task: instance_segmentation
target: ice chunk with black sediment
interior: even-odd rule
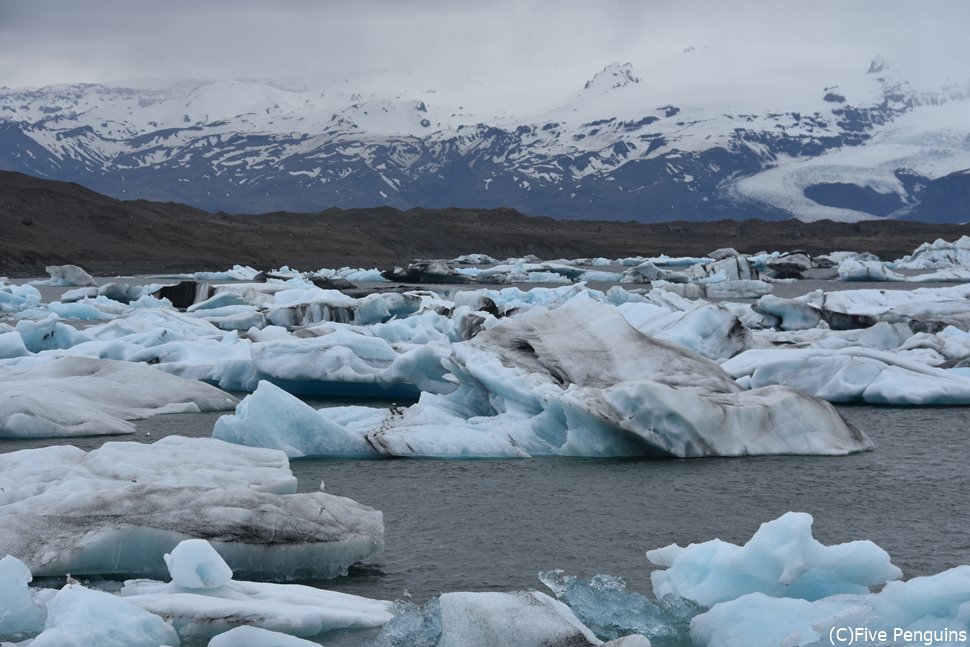
[[[719,366],[706,359],[638,332],[613,308],[589,299],[575,298],[557,309],[537,307],[522,315],[505,319],[468,341],[454,344],[445,365],[460,383],[457,390],[447,395],[423,394],[418,402],[399,414],[375,418],[373,413],[354,411],[343,418],[336,433],[329,424],[313,424],[312,416],[300,415],[305,424],[285,435],[292,448],[314,447],[314,455],[326,455],[327,437],[332,434],[336,456],[348,446],[348,437],[359,434],[376,456],[488,457],[661,455],[686,457],[792,453],[836,455],[869,449],[870,443],[862,433],[847,425],[829,404],[782,386],[744,392]],[[279,394],[270,390],[250,396],[244,403],[250,421],[267,420],[289,407]],[[250,427],[246,435],[279,435],[265,424],[265,430]],[[379,427],[365,431],[365,420],[379,420]],[[338,408],[326,411],[328,416],[344,416]]]
[[[166,374],[146,365],[110,360],[68,356],[19,370],[7,370],[0,377],[0,437],[42,437],[120,434],[134,432],[134,426],[128,421],[165,413],[180,413],[230,409],[236,405],[236,399],[211,385]]]
[[[824,546],[812,536],[812,515],[790,512],[773,521],[764,523],[748,542],[740,546],[717,539],[684,547],[674,544],[647,552],[648,560],[664,569],[650,573],[654,594],[659,598],[668,595],[675,595],[710,606],[755,592],[771,596],[816,600],[833,595],[867,593],[871,588],[901,578],[902,572],[892,564],[887,553],[871,541],[857,541],[831,546]]]
[[[10,553],[25,562],[36,575],[91,574],[139,574],[156,578],[168,573],[162,556],[186,538],[207,539],[237,574],[265,579],[329,578],[342,573],[352,564],[383,549],[383,522],[381,513],[348,499],[319,492],[296,494],[297,485],[283,452],[243,447],[216,440],[169,436],[153,444],[110,442],[88,453],[68,445],[0,454],[0,553]]]
[[[231,569],[205,540],[193,539],[182,542],[164,558],[173,581],[166,583],[150,580],[128,580],[119,593],[127,601],[172,623],[182,638],[196,641],[240,625],[247,625],[299,636],[314,636],[330,630],[377,627],[391,619],[391,603],[302,585],[235,581]]]

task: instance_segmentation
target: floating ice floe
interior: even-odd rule
[[[930,269],[935,270],[962,267],[970,267],[970,237],[964,236],[952,243],[939,239],[931,243],[922,243],[912,254],[896,260],[890,265],[895,269],[924,270]]]
[[[42,631],[33,639],[20,644],[24,647],[177,647],[180,643],[178,635],[172,627],[161,618],[109,593],[90,589],[75,584],[66,586],[55,594],[46,604],[46,619]]]
[[[690,633],[694,644],[706,647],[731,647],[742,644],[752,647],[802,646],[823,644],[896,645],[960,645],[970,639],[970,566],[960,566],[934,575],[899,581],[899,570],[889,564],[887,555],[871,542],[856,542],[823,548],[805,531],[812,521],[808,515],[790,513],[766,525],[742,548],[716,541],[675,549],[670,556],[660,549],[661,564],[674,563],[667,571],[653,574],[655,595],[671,587],[688,596],[693,594],[709,600],[712,608],[692,619]],[[680,565],[680,574],[671,574]]]
[[[293,455],[486,457],[663,455],[685,457],[791,453],[810,454],[844,454],[872,447],[865,435],[846,424],[829,404],[782,386],[745,392],[715,363],[640,333],[613,308],[588,299],[574,299],[555,309],[537,307],[524,314],[503,320],[466,342],[453,344],[446,365],[460,386],[448,395],[423,394],[417,403],[402,411],[376,414],[371,410],[333,408],[314,413],[304,403],[276,389],[260,389],[237,406],[236,415],[219,419],[213,435],[229,441],[284,448]]]
[[[799,348],[748,350],[722,363],[722,367],[744,387],[755,388],[778,384],[783,384],[831,402],[863,402],[871,404],[906,405],[970,405],[970,378],[953,371],[933,367],[921,362],[906,359],[898,354],[858,347],[848,347],[839,349]]]
[[[183,640],[196,641],[244,625],[306,638],[337,629],[368,628],[380,626],[392,618],[391,603],[302,585],[236,581],[230,568],[206,541],[194,539],[181,542],[165,559],[173,581],[167,583],[150,580],[127,580],[119,594],[125,601],[160,617],[172,624]],[[253,640],[260,637],[259,633],[247,636],[243,633],[220,639],[214,644],[242,644],[242,639]]]
[[[813,519],[809,514],[789,512],[776,520],[766,523],[742,546],[716,540],[682,547],[675,544],[647,552],[647,558],[662,569],[651,573],[653,592],[658,599],[671,595],[689,599],[708,607],[752,593],[762,593],[770,596],[815,600],[834,595],[867,593],[871,588],[899,579],[903,573],[891,563],[889,554],[870,541],[858,541],[832,546],[824,546],[812,536]]]
[[[396,605],[394,618],[384,627],[380,636],[370,643],[374,647],[453,647],[514,645],[518,647],[543,647],[553,645],[566,645],[578,647],[605,645],[612,647],[650,647],[650,641],[642,635],[631,635],[608,642],[601,640],[575,616],[568,606],[540,592],[478,592],[444,593],[420,607],[407,603]]]
[[[91,275],[81,268],[75,265],[68,264],[59,266],[46,266],[45,271],[49,274],[50,278],[45,280],[35,281],[34,285],[76,286],[94,286],[98,284]]]
[[[38,633],[42,630],[46,616],[45,608],[35,598],[28,586],[33,578],[29,569],[20,559],[7,555],[0,560],[0,640],[17,639]]]
[[[171,435],[153,444],[111,442],[87,453],[73,446],[58,446],[0,454],[0,554],[11,554],[26,563],[35,575],[92,574],[137,574],[158,577],[168,573],[162,557],[185,538],[207,539],[236,573],[268,579],[330,578],[343,572],[352,564],[383,549],[383,523],[381,513],[348,499],[319,492],[296,494],[297,483],[282,452],[238,446],[211,439],[190,439]]]
[[[0,313],[15,313],[39,307],[41,297],[40,293],[36,288],[31,285],[22,285],[10,284],[0,280]]]
[[[143,364],[81,357],[63,357],[59,359],[22,369],[7,370],[0,374],[0,437],[45,437],[98,435],[131,433],[136,428],[129,421],[166,413],[183,413],[230,409],[237,403],[236,399],[210,385],[166,374]]]
[[[847,258],[839,263],[837,270],[839,279],[846,281],[906,281],[907,277],[891,270],[882,261],[860,260]]]
[[[252,626],[243,625],[213,637],[208,643],[208,647],[320,647],[317,643],[293,636]]]

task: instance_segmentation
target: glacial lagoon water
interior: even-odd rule
[[[791,510],[810,512],[815,518],[815,537],[827,544],[866,538],[885,548],[907,577],[933,573],[970,561],[970,542],[966,530],[970,484],[970,408],[895,408],[844,406],[838,408],[848,421],[869,433],[877,450],[846,457],[765,457],[674,460],[625,459],[433,460],[294,460],[291,465],[303,491],[315,490],[324,481],[327,492],[350,497],[383,511],[386,529],[386,550],[339,579],[314,584],[369,597],[397,599],[407,590],[417,602],[446,591],[543,589],[536,573],[557,568],[585,578],[604,572],[625,578],[630,589],[648,593],[650,567],[643,553],[650,548],[719,538],[744,543],[761,524]],[[140,422],[135,436],[78,438],[69,442],[87,450],[111,440],[154,441],[166,435],[208,436],[219,413],[163,415]],[[59,441],[0,441],[0,452],[53,444]]]
[[[624,578],[631,590],[650,593],[650,567],[643,552],[675,542],[682,544],[718,538],[736,543],[746,541],[760,525],[790,510],[810,512],[815,518],[815,537],[827,544],[868,538],[887,550],[907,577],[935,573],[970,560],[970,539],[965,529],[970,509],[964,495],[970,490],[970,407],[911,408],[839,406],[842,416],[874,439],[876,451],[844,457],[805,457],[793,456],[679,460],[624,459],[440,460],[294,460],[291,465],[303,491],[316,490],[323,481],[328,492],[352,498],[383,511],[386,530],[386,550],[339,579],[307,583],[374,598],[399,599],[407,592],[418,603],[444,591],[502,591],[544,588],[536,573],[557,568],[585,579],[604,572]],[[138,423],[138,432],[130,436],[0,442],[0,453],[67,442],[88,451],[110,440],[152,442],[168,434],[208,437],[220,413],[163,415]],[[914,285],[845,283],[811,280],[776,285],[776,295],[793,296],[815,289],[912,289]],[[327,645],[357,645],[372,632],[318,637]],[[347,403],[316,400],[315,407]],[[46,288],[53,299],[63,288]]]

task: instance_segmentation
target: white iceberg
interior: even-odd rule
[[[210,385],[166,374],[146,365],[119,361],[69,356],[21,369],[9,369],[0,374],[0,437],[47,437],[133,433],[134,427],[129,421],[166,413],[179,413],[231,409],[236,403],[236,399]]]
[[[939,239],[931,243],[923,243],[911,254],[895,261],[890,265],[897,269],[924,270],[931,269],[933,270],[970,267],[970,237],[964,236],[952,243]]]
[[[608,642],[602,641],[574,615],[568,606],[540,592],[474,592],[444,593],[420,607],[407,603],[397,605],[395,618],[384,627],[380,636],[370,643],[374,647],[410,647],[416,645],[442,647],[497,647],[511,645],[518,647],[545,647],[555,645],[582,647],[605,645],[612,647],[650,647],[650,641],[642,635],[631,635]]]
[[[210,640],[207,647],[319,647],[318,643],[311,642],[301,638],[252,626],[244,625],[220,634]]]
[[[691,636],[695,644],[707,647],[733,647],[740,644],[752,647],[805,646],[822,644],[895,645],[919,646],[936,645],[956,646],[965,644],[970,638],[970,566],[960,566],[934,575],[890,582],[879,592],[831,596],[813,601],[773,597],[760,593],[752,593],[717,605],[691,620]]]
[[[114,595],[76,585],[67,585],[47,603],[47,616],[43,631],[24,646],[35,647],[156,647],[171,646],[176,647],[181,643],[173,627],[157,616],[145,611]]]
[[[42,630],[46,617],[46,609],[37,603],[28,586],[33,578],[29,569],[22,561],[12,556],[8,555],[0,559],[0,639],[17,639],[38,633]]]
[[[94,286],[98,284],[93,277],[83,269],[76,265],[67,264],[59,266],[46,266],[45,271],[51,276],[48,280],[37,282],[41,284],[67,286]]]
[[[722,367],[744,387],[761,388],[771,385],[785,385],[831,402],[860,402],[891,405],[970,405],[970,379],[954,371],[936,368],[894,353],[859,347],[833,348],[785,348],[748,350],[722,363]]]
[[[186,538],[207,539],[237,574],[274,579],[327,578],[343,573],[352,564],[383,549],[382,513],[348,499],[319,492],[296,494],[297,485],[283,452],[243,447],[211,439],[194,439],[170,436],[152,444],[110,442],[89,453],[67,445],[0,454],[0,553],[13,555],[27,564],[35,575],[92,574],[139,574],[158,577],[168,573],[162,556]]]
[[[871,588],[899,579],[903,573],[892,564],[887,553],[870,541],[858,541],[832,546],[824,546],[811,535],[812,517],[805,513],[790,512],[773,521],[764,523],[748,542],[741,546],[717,540],[682,547],[674,544],[647,552],[647,558],[662,569],[651,573],[653,592],[658,599],[668,595],[683,597],[709,607],[751,593],[763,593],[770,596],[815,600],[834,595],[868,593]]]
[[[876,260],[859,260],[851,258],[846,258],[839,263],[837,271],[839,279],[845,281],[907,281],[906,277],[891,270],[883,262]]]
[[[392,603],[301,585],[238,581],[233,580],[232,570],[206,541],[194,539],[181,542],[165,559],[172,581],[167,583],[150,580],[128,580],[119,593],[126,601],[165,619],[173,625],[183,639],[196,640],[209,637],[237,626],[246,625],[297,636],[315,636],[335,629],[368,628],[380,626],[392,618]]]

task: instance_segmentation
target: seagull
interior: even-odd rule
[[[80,585],[79,581],[72,577],[70,573],[66,573],[66,584],[69,585]]]
[[[410,599],[413,597],[412,596],[406,587],[405,589],[404,587],[402,597],[405,599]]]

